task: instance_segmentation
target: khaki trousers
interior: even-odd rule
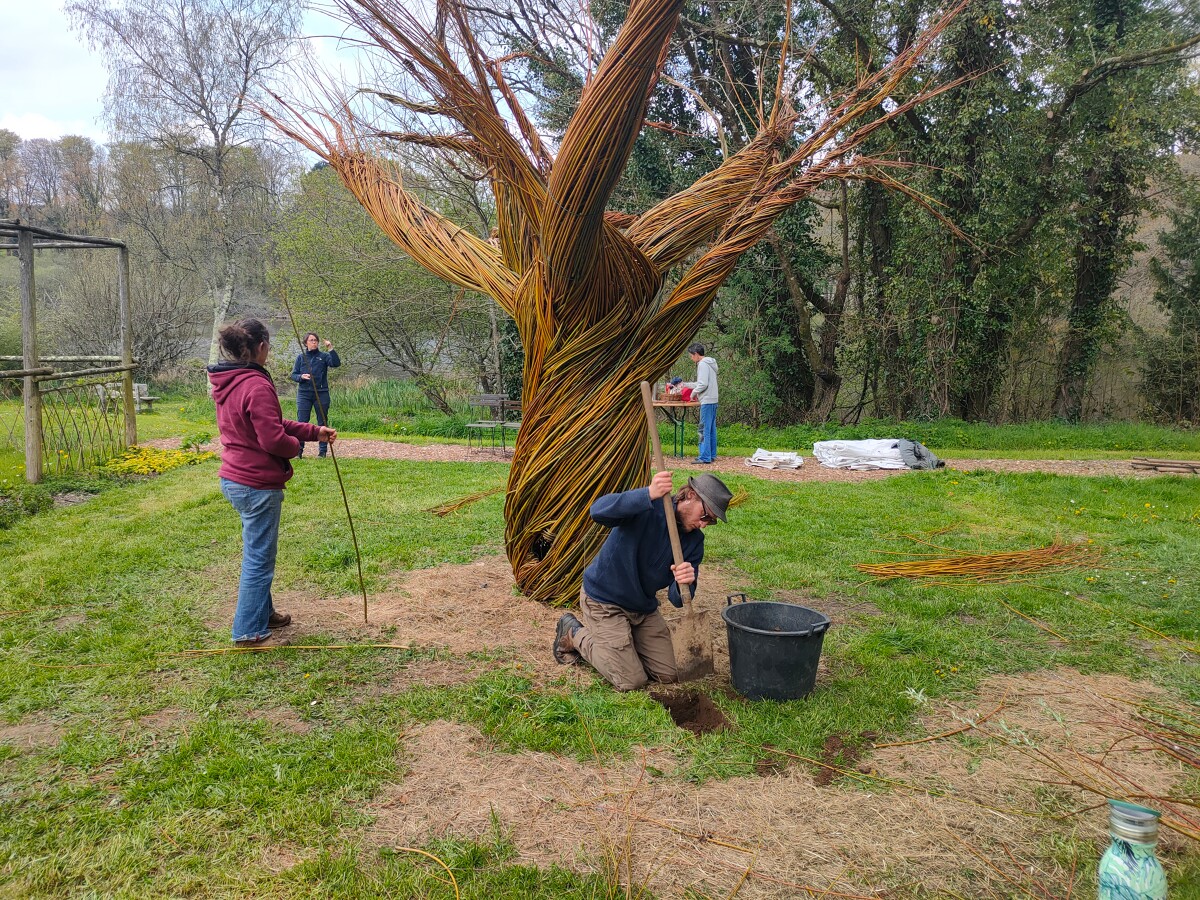
[[[678,679],[672,640],[666,621],[658,611],[646,614],[635,613],[614,605],[593,600],[581,589],[579,606],[581,626],[574,635],[574,642],[579,654],[619,691],[637,690],[650,682],[673,683]]]

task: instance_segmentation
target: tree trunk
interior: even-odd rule
[[[232,259],[224,270],[223,283],[214,284],[211,289],[213,301],[212,305],[213,315],[212,329],[208,362],[212,365],[216,364],[219,359],[220,349],[220,332],[232,303],[233,294]]]
[[[505,507],[505,544],[521,591],[529,598],[558,605],[573,603],[583,581],[580,560],[589,560],[596,555],[607,532],[578,512],[603,495],[648,482],[650,464],[646,425],[639,385],[642,380],[654,382],[666,372],[670,361],[656,363],[650,356],[623,357],[629,346],[624,338],[592,341],[583,335],[579,339],[555,341],[540,363],[532,353],[526,355],[521,426],[514,448]],[[578,365],[579,353],[607,355],[614,363],[598,382],[595,367]]]
[[[1075,283],[1068,318],[1068,332],[1060,353],[1052,413],[1057,418],[1077,423],[1081,417],[1089,379],[1104,340],[1105,321],[1113,308],[1113,295],[1123,260],[1119,253],[1126,221],[1136,203],[1127,182],[1127,174],[1120,154],[1115,154],[1090,172],[1086,179],[1091,199],[1075,253]]]

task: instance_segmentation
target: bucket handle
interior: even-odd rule
[[[815,625],[802,631],[796,633],[796,637],[803,637],[818,636],[823,634],[828,631],[831,623],[827,618],[826,621]],[[734,598],[740,598],[739,603],[749,602],[745,593],[734,593],[727,595],[727,606],[732,606]]]

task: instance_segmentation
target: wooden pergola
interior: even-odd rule
[[[22,223],[17,219],[0,219],[0,251],[16,251],[20,261],[21,332],[22,344],[21,369],[0,371],[0,377],[23,379],[25,476],[29,482],[39,482],[42,476],[43,428],[40,382],[121,373],[125,446],[132,446],[137,442],[133,371],[137,366],[133,359],[133,343],[129,286],[129,254],[125,243],[111,239],[62,233]],[[35,250],[76,250],[81,249],[116,249],[120,326],[120,356],[39,357],[37,344],[35,269]],[[46,362],[82,364],[86,367],[58,371]]]

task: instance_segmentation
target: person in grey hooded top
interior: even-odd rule
[[[716,422],[718,401],[717,362],[710,356],[706,356],[704,344],[694,343],[688,347],[689,356],[697,365],[697,378],[693,385],[693,398],[700,402],[698,463],[709,464],[714,462],[717,454],[717,445]]]

